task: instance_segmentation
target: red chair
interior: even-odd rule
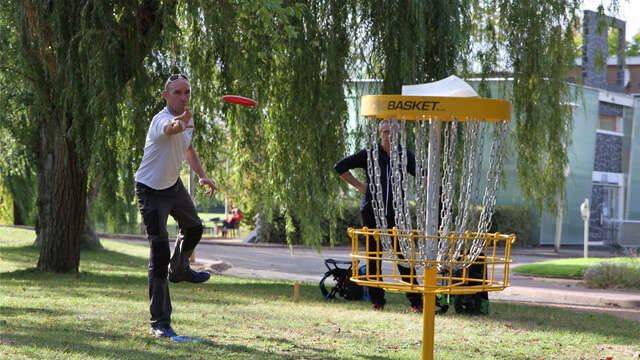
[[[233,219],[230,224],[225,227],[224,224],[222,225],[217,226],[216,230],[217,234],[222,234],[222,237],[229,238],[235,238],[238,234],[239,227],[240,225],[240,220],[242,219]]]

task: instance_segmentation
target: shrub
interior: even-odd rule
[[[272,219],[269,221],[262,221],[259,233],[260,242],[267,243],[287,243],[286,228],[286,219],[284,213],[274,213]],[[292,236],[292,245],[302,244],[301,235],[295,218],[293,221],[295,230]],[[266,220],[266,216],[261,215],[263,220]]]
[[[342,216],[339,216],[337,220],[335,246],[351,246],[351,240],[348,236],[347,229],[351,227],[354,228],[360,228],[362,224],[360,214],[359,202],[357,205],[344,206]],[[328,245],[328,241],[329,243],[328,233],[325,240]]]
[[[585,272],[583,278],[586,286],[590,288],[599,288],[603,289],[608,288],[617,288],[640,289],[640,266],[631,264],[618,264],[607,262],[602,262],[588,268]]]
[[[334,245],[339,246],[350,246],[351,241],[347,234],[347,229],[350,227],[359,228],[361,225],[359,205],[351,203],[344,205],[342,213],[336,220],[336,237]],[[264,221],[259,235],[261,242],[276,243],[287,243],[286,232],[286,219],[283,213],[275,214],[270,221]],[[298,220],[294,218],[293,223],[295,230],[292,237],[293,246],[303,243]],[[322,245],[326,246],[330,244],[329,231],[329,220],[324,218],[323,222],[325,231],[323,234],[323,240]]]
[[[501,206],[496,206],[491,225],[490,232],[498,232],[506,234],[515,233],[517,238],[513,246],[534,246],[538,244],[536,239],[532,238],[532,220],[530,210],[524,206],[506,205],[499,205]]]

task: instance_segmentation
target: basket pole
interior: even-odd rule
[[[423,327],[422,360],[433,360],[434,346],[435,307],[435,292],[425,292],[423,295]],[[432,267],[424,270],[424,280],[423,285],[426,289],[427,286],[435,288],[436,284],[437,271],[435,264]]]

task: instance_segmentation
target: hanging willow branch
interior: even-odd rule
[[[193,103],[206,118],[207,130],[196,134],[195,143],[207,168],[217,168],[217,178],[245,208],[267,214],[285,214],[290,244],[293,232],[300,230],[304,243],[319,245],[328,231],[322,219],[336,215],[339,178],[331,175],[332,164],[345,152],[341,126],[346,120],[346,106],[343,87],[346,79],[345,61],[348,49],[346,1],[231,2],[227,1],[212,3],[203,1],[199,3],[185,2],[182,8],[186,20],[180,25],[184,30],[185,52],[194,75]],[[223,103],[219,99],[225,94],[236,94],[251,97],[258,101],[258,108],[244,108]],[[229,161],[229,175],[224,172],[225,160]]]
[[[362,12],[353,16],[361,16],[366,30],[361,31],[373,48],[372,54],[374,58],[371,65],[367,70],[371,76],[383,81],[382,92],[387,94],[400,93],[402,84],[411,84],[439,80],[457,72],[467,52],[469,44],[470,17],[468,17],[469,1],[450,1],[438,0],[418,1],[369,0],[361,2]]]
[[[571,141],[572,115],[571,108],[567,105],[570,101],[569,85],[566,81],[568,69],[574,65],[575,58],[573,33],[577,30],[577,19],[575,15],[581,2],[573,0],[540,1],[502,1],[499,6],[501,23],[507,43],[505,50],[508,55],[508,64],[513,70],[513,79],[512,102],[516,118],[515,139],[518,158],[518,182],[525,197],[534,201],[538,209],[546,209],[555,214],[562,203],[557,201],[556,195],[564,200],[565,170],[568,166],[567,148]]]

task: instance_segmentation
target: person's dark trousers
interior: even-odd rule
[[[369,294],[372,304],[381,305],[385,305],[385,292],[383,289],[375,287],[368,287]],[[361,212],[362,226],[372,229],[376,228],[375,218],[372,211],[366,208]],[[376,275],[381,274],[380,264],[380,260],[368,260],[369,273],[372,279],[376,279]],[[412,307],[423,307],[422,295],[418,293],[405,293]],[[368,243],[369,251],[382,251],[382,244],[378,244],[373,237],[369,237]],[[398,270],[401,275],[410,275],[411,271],[410,268],[398,265]],[[387,218],[388,225],[392,228],[395,224],[395,220]],[[411,283],[411,278],[407,276],[402,278],[403,281]]]
[[[150,258],[148,272],[149,294],[150,300],[151,326],[155,328],[165,328],[170,326],[172,309],[168,283],[168,275],[170,259],[170,249],[166,225],[169,214],[176,220],[180,229],[180,234],[177,239],[174,254],[176,265],[184,267],[185,259],[188,265],[188,258],[199,241],[202,233],[202,225],[192,200],[179,178],[176,184],[167,189],[161,190],[153,189],[141,183],[135,183],[136,195],[140,212],[150,246]]]

